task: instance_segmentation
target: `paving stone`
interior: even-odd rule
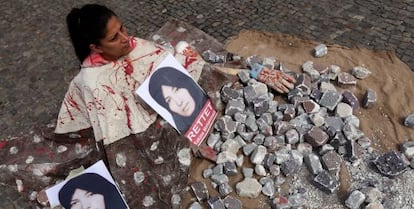
[[[232,120],[233,119],[229,116],[225,115],[216,120],[216,122],[218,125],[219,130],[223,133],[234,133],[236,130],[238,123]]]
[[[325,81],[321,82],[319,89],[320,91],[324,92],[328,91],[332,91],[336,92],[337,90],[334,84],[330,82],[326,82]]]
[[[253,177],[254,170],[253,168],[243,167],[242,170],[243,175],[245,178],[249,178]]]
[[[340,72],[338,75],[338,83],[341,85],[355,85],[357,84],[357,80],[356,79],[352,74],[345,72]]]
[[[320,73],[315,68],[314,70],[314,65],[313,61],[306,61],[303,65],[302,63],[302,68],[303,72],[307,73],[311,78],[312,81],[319,78],[320,77]]]
[[[348,197],[345,201],[345,204],[348,208],[353,209],[359,209],[361,205],[365,200],[366,196],[361,192],[357,190],[354,190]]]
[[[224,204],[226,208],[227,209],[240,209],[244,208],[242,206],[242,202],[238,199],[234,197],[230,196],[226,196],[223,200]]]
[[[314,56],[318,57],[322,57],[324,56],[328,53],[328,49],[326,45],[324,44],[319,44],[321,45],[317,45],[315,48],[314,46]]]
[[[361,158],[362,153],[362,149],[358,143],[357,144],[355,140],[349,140],[345,145],[346,152],[344,156],[345,159],[351,162],[354,162]]]
[[[327,142],[329,137],[328,138],[328,134],[324,132],[321,128],[317,127],[313,127],[305,136],[305,140],[314,147],[318,147],[321,146]]]
[[[309,171],[314,175],[315,175],[322,171],[323,170],[321,162],[318,156],[319,155],[313,154],[315,153],[311,153],[304,157],[304,161]]]
[[[212,169],[212,175],[219,175],[224,173],[224,163],[219,163],[215,165]]]
[[[235,162],[237,159],[237,155],[235,153],[228,151],[222,151],[224,152],[220,152],[217,156],[217,158],[216,163],[218,164],[226,162]]]
[[[195,182],[191,184],[192,191],[193,191],[198,201],[207,201],[205,200],[209,199],[209,195],[207,187],[203,182]]]
[[[327,108],[332,111],[336,108],[337,104],[342,100],[342,95],[337,92],[333,91],[328,91],[324,92],[319,102],[320,105]]]
[[[386,176],[393,177],[395,177],[401,174],[407,170],[407,166],[400,153],[398,153],[394,151],[391,151],[384,154],[377,158],[374,162],[374,164],[380,173]]]
[[[336,108],[336,116],[343,118],[344,118],[348,117],[352,115],[353,111],[352,107],[349,104],[341,102],[339,103],[338,104]]]
[[[411,128],[414,128],[414,114],[411,114],[407,116],[404,120],[404,125]]]
[[[197,202],[193,202],[188,208],[189,209],[202,209],[202,208],[201,204]]]
[[[223,88],[222,88],[220,93],[221,99],[224,103],[227,103],[229,100],[236,99],[240,98],[241,96],[237,91],[228,86],[223,86]]]
[[[218,197],[212,197],[207,200],[208,208],[211,209],[226,209],[224,204],[222,200]]]
[[[289,159],[285,161],[283,161],[280,167],[282,172],[285,176],[292,176],[298,173],[301,167],[301,164],[296,160],[292,158]]]
[[[252,143],[250,144],[245,145],[243,148],[242,147],[244,155],[248,156],[255,150],[258,145],[254,143]]]
[[[245,107],[245,106],[244,102],[242,98],[238,99],[233,99],[229,100],[227,104],[226,103],[225,113],[226,115],[233,116],[235,113],[240,112],[240,113],[244,111]]]
[[[359,108],[359,101],[355,94],[349,90],[344,90],[342,93],[342,100],[345,104],[346,103],[352,107],[353,111],[357,111]]]
[[[325,119],[325,127],[330,128],[332,128],[335,133],[342,130],[344,125],[343,119],[339,117],[336,117],[330,116],[326,118]]]
[[[339,171],[341,166],[342,158],[334,151],[330,151],[323,155],[321,159],[322,163],[326,169],[327,170],[335,173]]]
[[[266,147],[262,146],[263,145],[258,145],[253,152],[250,157],[250,161],[254,164],[261,164],[263,161],[267,153],[267,151]]]
[[[384,209],[384,207],[381,202],[373,202],[369,203],[368,205],[366,205],[364,209]]]
[[[312,100],[307,100],[302,103],[302,107],[303,107],[306,113],[315,113],[319,111],[320,109],[320,108],[319,104]]]
[[[367,187],[362,189],[361,188],[361,192],[366,196],[365,202],[369,203],[373,203],[378,201],[381,202],[384,197],[384,195],[378,188],[374,187]]]
[[[377,96],[375,91],[372,89],[367,89],[367,90],[364,96],[363,101],[363,107],[366,108],[370,108],[374,106],[377,100]]]
[[[410,159],[414,157],[414,141],[409,141],[402,143],[400,146],[401,151],[403,152],[408,159]]]
[[[364,136],[364,133],[353,125],[349,123],[348,123],[344,125],[343,129],[343,133],[348,140],[356,140]]]
[[[341,71],[340,67],[336,65],[331,65],[329,68],[328,76],[330,80],[336,80],[338,75]]]
[[[221,196],[225,196],[231,193],[232,191],[233,193],[233,190],[231,186],[230,186],[228,182],[226,182],[224,183],[219,185],[219,186],[218,190]]]
[[[325,192],[329,194],[334,192],[335,191],[336,191],[339,186],[339,182],[334,175],[330,174],[329,172],[324,170],[316,175],[313,179],[313,183],[320,189]]]
[[[344,124],[349,124],[355,126],[353,127],[359,128],[360,126],[360,121],[358,117],[354,115],[352,115],[347,117],[346,117],[344,121],[346,123]]]
[[[241,145],[236,140],[232,139],[229,139],[222,143],[224,144],[221,145],[221,149],[222,153],[224,151],[228,151],[233,153],[236,154],[241,147]]]
[[[288,93],[288,99],[289,99],[295,96],[302,97],[305,95],[309,95],[311,92],[311,79],[309,75],[305,74],[300,74],[297,79],[297,81],[294,88],[300,90],[296,92],[294,91],[292,91]]]
[[[240,197],[244,197],[255,198],[261,193],[262,189],[262,185],[254,178],[246,178],[240,182],[236,184],[236,189],[237,193]]]
[[[353,74],[356,78],[361,79],[365,79],[371,74],[371,70],[370,72],[367,68],[361,66],[357,66],[352,68],[352,76]]]
[[[224,174],[228,175],[229,176],[233,176],[237,174],[238,172],[236,165],[236,163],[234,162],[225,162],[223,167]]]
[[[229,179],[227,175],[223,174],[213,174],[210,178],[212,182],[216,183],[214,184],[220,185],[224,183],[228,183],[229,181]]]
[[[255,165],[255,169],[254,169],[256,174],[259,176],[266,176],[267,174],[266,170],[263,165]]]
[[[267,182],[263,185],[262,189],[262,193],[268,197],[272,197],[275,193],[275,189],[273,181],[271,182]]]

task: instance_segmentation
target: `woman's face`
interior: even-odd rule
[[[106,32],[105,37],[100,40],[100,44],[98,45],[91,44],[92,51],[96,52],[102,55],[106,59],[110,61],[116,60],[123,56],[127,55],[132,49],[130,42],[130,38],[126,29],[119,20],[117,16],[112,16],[108,21],[106,28]]]
[[[194,99],[186,88],[179,88],[170,86],[162,85],[161,90],[165,100],[169,106],[169,109],[174,112],[182,116],[191,116],[195,109],[196,105]]]
[[[105,209],[105,207],[104,196],[100,194],[94,194],[88,191],[80,189],[76,189],[72,197],[71,202],[71,208],[69,209],[82,209],[86,208],[91,209]]]

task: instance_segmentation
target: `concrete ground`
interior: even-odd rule
[[[56,117],[69,82],[78,71],[79,63],[75,56],[67,34],[65,18],[71,8],[92,2],[104,4],[113,9],[122,19],[132,35],[146,37],[172,18],[183,20],[206,32],[221,42],[245,29],[251,29],[292,34],[305,39],[310,39],[329,44],[338,44],[349,47],[362,46],[370,49],[392,51],[414,71],[414,0],[345,0],[341,1],[325,0],[318,1],[300,0],[287,0],[283,1],[267,0],[256,1],[252,0],[157,0],[143,0],[139,1],[129,0],[119,1],[103,0],[99,1],[73,0],[58,1],[38,0],[2,0],[0,5],[0,140],[6,140],[25,133],[35,126],[53,123]],[[27,197],[21,197],[14,189],[0,184],[0,208],[10,209],[31,208],[27,203]]]

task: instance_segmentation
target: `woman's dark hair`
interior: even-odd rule
[[[80,8],[73,8],[66,18],[69,33],[76,55],[81,62],[91,53],[89,46],[91,44],[100,45],[100,39],[105,37],[107,23],[110,18],[117,15],[113,11],[104,6],[96,4],[88,4]]]
[[[180,132],[184,134],[191,125],[194,120],[197,116],[200,111],[203,107],[208,98],[205,94],[195,82],[192,78],[188,76],[176,69],[172,67],[162,67],[155,71],[150,78],[149,85],[149,92],[152,97],[159,105],[163,107],[170,112],[173,118],[177,128]],[[165,98],[162,93],[161,86],[163,85],[170,86],[180,88],[186,88],[195,101],[196,107],[194,111],[191,116],[182,116],[170,110],[169,106],[165,100]]]
[[[71,200],[74,193],[76,189],[81,189],[90,192],[94,194],[103,194],[105,203],[105,208],[112,209],[126,209],[127,207],[119,193],[116,186],[100,175],[95,173],[86,173],[75,177],[71,179],[60,189],[59,194],[59,200],[62,206],[66,209],[71,209]]]

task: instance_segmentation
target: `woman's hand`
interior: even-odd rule
[[[272,88],[273,89],[280,93],[287,93],[294,88],[294,85],[296,82],[295,78],[282,72],[278,70],[271,70],[265,67],[263,67],[263,68],[259,73],[257,76],[257,80],[266,84]]]

